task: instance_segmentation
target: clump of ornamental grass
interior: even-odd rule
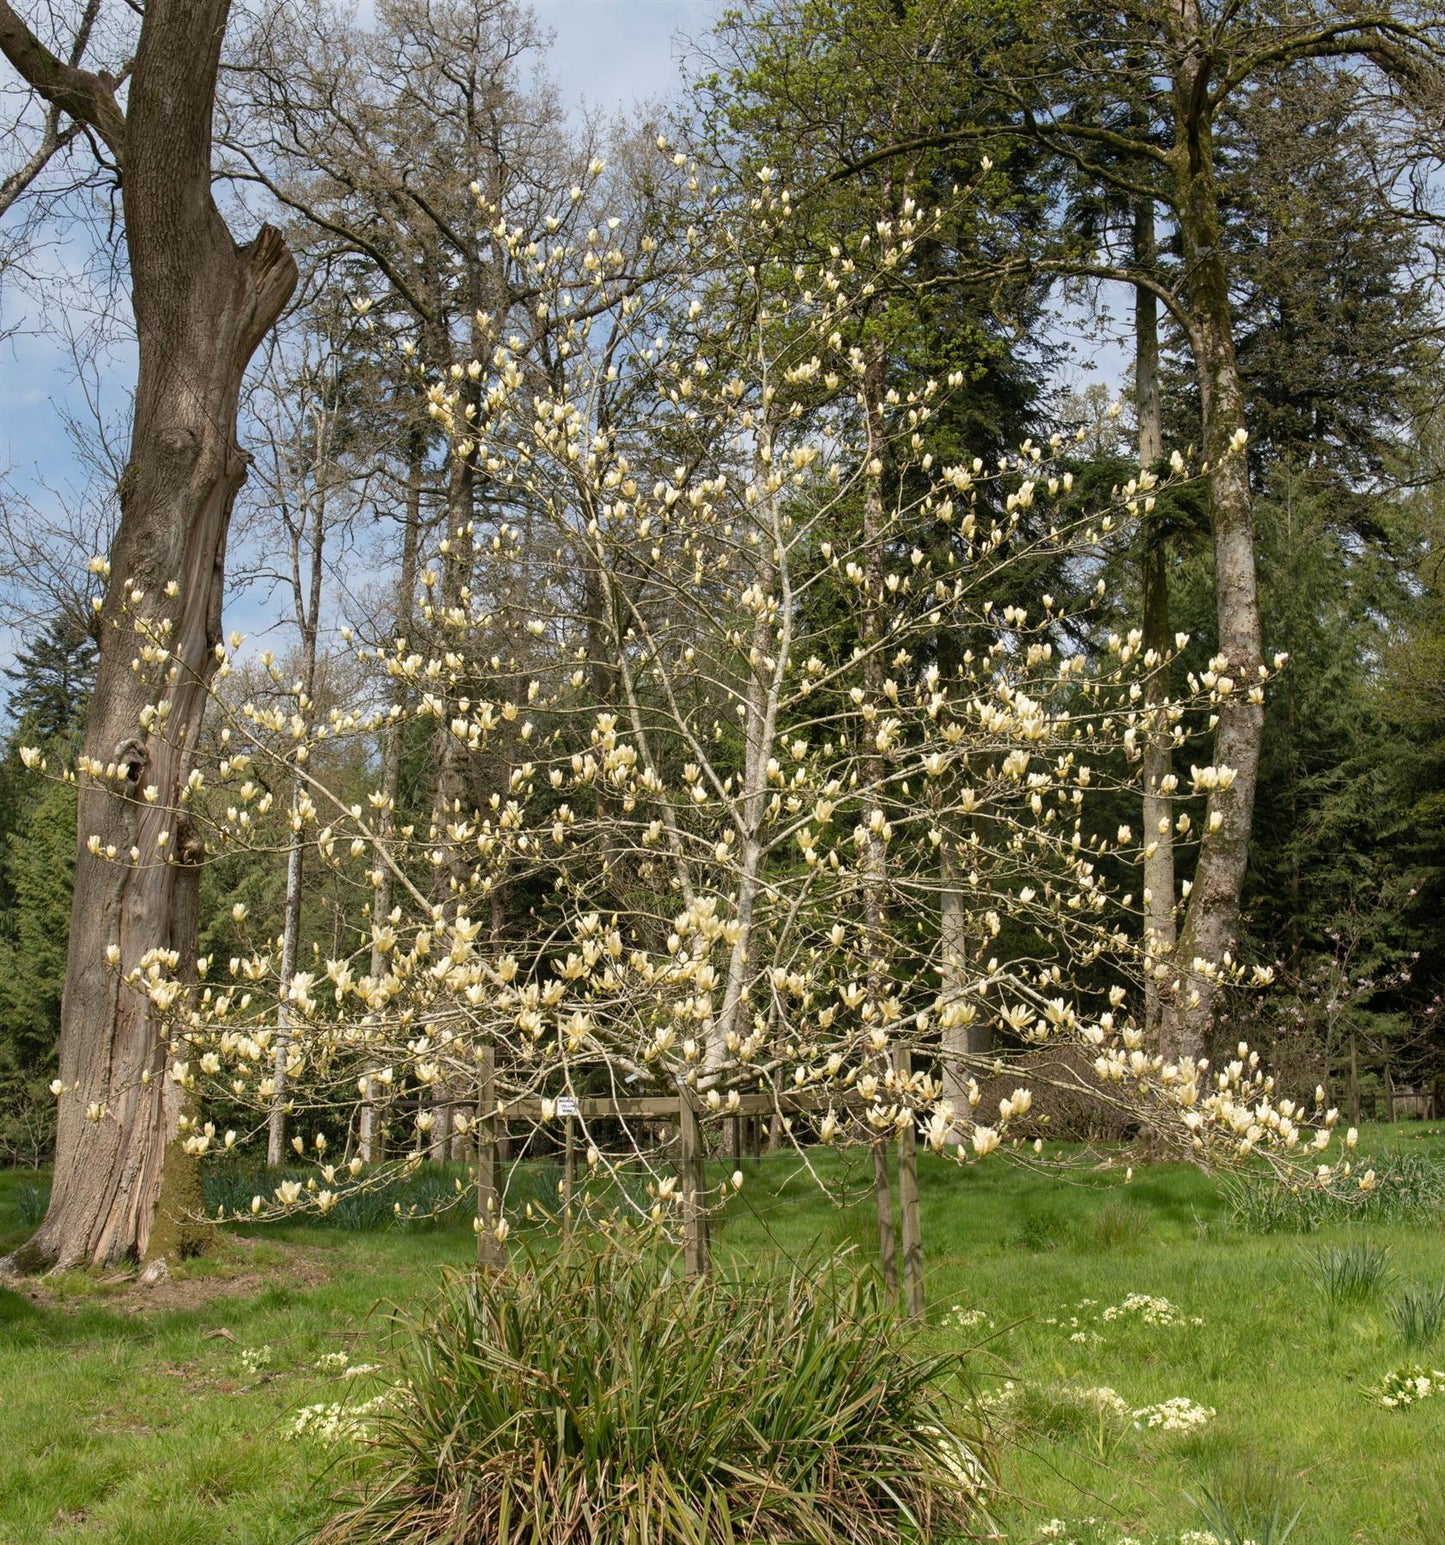
[[[1367,1190],[1344,1193],[1279,1185],[1277,1178],[1261,1169],[1243,1171],[1220,1181],[1220,1191],[1228,1205],[1232,1224],[1250,1234],[1312,1233],[1329,1224],[1401,1223],[1435,1225],[1445,1219],[1445,1163],[1427,1155],[1385,1156],[1374,1162],[1375,1184]]]
[[[13,1203],[17,1220],[22,1226],[30,1228],[38,1227],[45,1215],[49,1200],[49,1187],[31,1186],[21,1186],[14,1192]]]
[[[1077,1246],[1083,1249],[1103,1253],[1114,1253],[1139,1247],[1146,1239],[1152,1223],[1147,1215],[1141,1208],[1111,1197],[1098,1211],[1081,1223],[1076,1236]]]
[[[613,1241],[576,1243],[519,1271],[451,1278],[430,1307],[403,1326],[401,1387],[376,1419],[356,1464],[357,1492],[319,1533],[325,1545],[482,1541],[506,1545],[742,1544],[857,1545],[965,1535],[984,1520],[985,1463],[965,1424],[968,1405],[958,1356],[924,1353],[872,1282],[844,1264],[773,1280],[729,1273],[688,1281],[675,1260]]]

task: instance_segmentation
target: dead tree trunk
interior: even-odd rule
[[[48,1214],[35,1237],[6,1261],[10,1268],[30,1271],[111,1262],[145,1254],[161,1187],[163,1159],[175,1113],[165,1102],[169,1037],[146,997],[122,981],[150,951],[194,949],[194,940],[180,937],[200,871],[183,801],[220,638],[224,558],[231,511],[249,462],[237,441],[238,404],[245,368],[294,289],[297,269],[279,233],[266,226],[249,246],[238,248],[211,196],[211,116],[228,0],[151,0],[145,11],[124,116],[115,102],[112,80],[60,64],[0,0],[0,48],[38,93],[97,132],[120,162],[139,360],[131,455],[121,488],[121,517],[99,629],[100,658],[84,753],[100,775],[80,774],[77,863],[60,1047],[61,1097],[54,1179]],[[166,660],[148,679],[131,664],[157,636],[165,637]],[[120,950],[116,968],[106,960],[112,944]]]

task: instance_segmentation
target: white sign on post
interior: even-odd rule
[[[576,1117],[579,1113],[579,1107],[577,1099],[569,1096],[558,1097],[556,1104],[556,1114],[560,1117]]]

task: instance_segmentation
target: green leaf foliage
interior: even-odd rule
[[[923,1354],[872,1283],[841,1269],[771,1278],[741,1272],[688,1281],[670,1261],[611,1238],[578,1243],[519,1272],[453,1278],[433,1305],[407,1322],[402,1362],[404,1379],[360,1463],[361,1498],[336,1515],[318,1538],[327,1542],[434,1542],[484,1539],[523,1545],[545,1542],[784,1542],[813,1545],[950,1537],[976,1523],[985,1471],[949,1385],[958,1357]]]

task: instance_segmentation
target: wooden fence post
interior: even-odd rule
[[[691,1278],[706,1275],[709,1269],[709,1241],[705,1198],[706,1182],[701,1130],[689,1093],[685,1087],[679,1093],[679,1176],[683,1197],[685,1270]]]
[[[896,1297],[899,1285],[893,1210],[890,1184],[887,1140],[879,1138],[872,1144],[875,1196],[878,1226],[880,1261],[885,1287],[890,1296]]]
[[[903,1279],[905,1309],[910,1318],[922,1321],[925,1315],[924,1264],[917,1166],[917,1141],[915,1128],[911,1121],[909,1127],[900,1133],[898,1158],[900,1202],[902,1225]]]
[[[500,1215],[496,1176],[496,1154],[497,1108],[494,1051],[488,1047],[482,1054],[480,1090],[477,1111],[477,1216],[480,1221],[477,1234],[477,1268],[478,1272],[502,1269],[507,1264],[504,1243],[497,1237],[496,1228]]]
[[[921,1321],[925,1314],[923,1270],[923,1250],[918,1182],[916,1122],[911,1111],[908,1124],[900,1130],[898,1140],[898,1164],[903,1262],[903,1291],[905,1311],[910,1318]],[[901,1082],[906,1083],[911,1070],[911,1057],[905,1049],[895,1052],[894,1063]]]

